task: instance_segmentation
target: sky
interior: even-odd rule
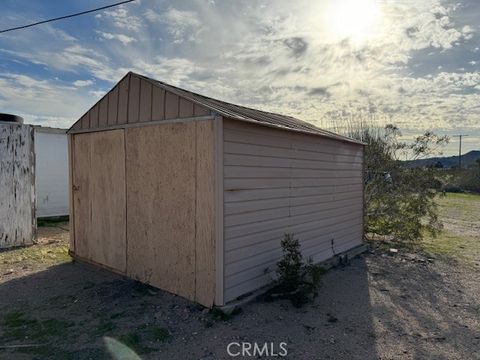
[[[463,141],[463,153],[480,147],[480,1],[404,0],[187,0],[178,1],[138,0],[132,3],[92,14],[7,33],[0,34],[0,111],[23,116],[26,123],[68,128],[130,70],[186,89],[223,100],[260,109],[294,116],[330,130],[342,131],[362,121],[378,127],[390,123],[398,126],[407,140],[428,130],[453,137],[443,152],[445,156],[458,153],[458,139],[452,135],[467,134]],[[2,0],[0,6],[0,29],[12,27],[114,3],[116,0],[43,0]]]

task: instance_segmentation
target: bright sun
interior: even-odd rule
[[[329,32],[332,37],[337,40],[341,40],[346,38],[350,39],[353,43],[360,44],[375,36],[379,31],[381,16],[381,10],[377,0],[336,0],[331,1],[325,12],[325,21]]]

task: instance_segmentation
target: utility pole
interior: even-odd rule
[[[461,163],[461,156],[462,142],[462,138],[469,135],[465,134],[459,134],[457,135],[453,135],[453,137],[458,137],[459,139],[459,157],[458,155],[459,161],[458,159],[459,167],[459,171],[461,171],[462,164]]]

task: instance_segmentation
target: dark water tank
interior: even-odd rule
[[[24,119],[21,117],[16,115],[10,114],[0,113],[0,122],[9,122],[14,123],[23,124]]]

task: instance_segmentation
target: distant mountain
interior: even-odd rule
[[[420,159],[411,161],[406,161],[405,164],[408,167],[418,167],[437,166],[445,168],[453,168],[458,167],[458,156],[451,156],[447,157],[436,157],[424,159]],[[476,165],[476,160],[480,158],[480,150],[474,150],[462,155],[462,168],[465,168]]]

